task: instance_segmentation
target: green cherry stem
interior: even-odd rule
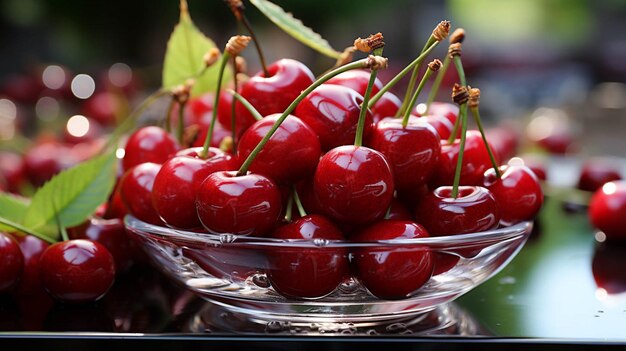
[[[417,65],[421,63],[439,43],[438,41],[428,47],[428,49],[415,59],[393,78],[376,94],[370,99],[368,104],[368,108],[372,108],[381,97],[384,93],[388,91],[400,81],[407,73]]]
[[[231,128],[231,136],[233,145],[232,146],[232,152],[235,157],[237,155],[236,124],[236,115],[235,108],[236,104],[233,102],[231,105],[231,122],[230,120]],[[233,84],[234,82],[234,92],[238,91],[237,65],[236,60],[237,56],[232,56],[232,63],[234,75]]]
[[[462,86],[466,86],[466,79],[463,66],[460,55],[454,55],[453,61],[455,65],[460,82],[461,87]],[[451,134],[448,140],[448,144],[452,144],[454,141],[459,127],[459,123],[461,123],[460,118],[457,118],[456,122],[455,123]]]
[[[293,204],[294,197],[292,196],[288,196],[288,200],[287,201],[285,217],[284,218],[285,222],[291,222],[292,218]]]
[[[296,206],[298,210],[299,215],[302,217],[306,216],[308,214],[307,213],[304,208],[300,199],[297,191],[294,185],[293,187],[293,199]]]
[[[427,80],[431,77],[434,72],[434,70],[429,66],[424,75],[413,95],[410,100],[409,104],[408,104],[403,117],[402,124],[403,128],[406,128],[412,111],[419,95],[423,89]]]
[[[2,224],[8,227],[10,227],[16,230],[36,237],[51,244],[56,243],[57,241],[43,234],[27,228],[6,218],[0,217],[0,224]]]
[[[463,164],[463,160],[465,144],[466,140],[467,128],[467,103],[463,103],[460,107],[460,113],[459,120],[461,120],[461,137],[460,146],[455,173],[452,192],[451,196],[454,198],[458,198],[458,188],[459,188],[461,172]]]
[[[450,65],[451,61],[450,57],[447,54],[444,60],[442,67],[438,72],[436,76],[428,96],[426,104],[426,109],[423,115],[427,115],[431,105],[434,101],[439,91],[441,84],[446,73]]]
[[[490,146],[483,128],[479,111],[479,106],[478,102],[480,91],[473,87],[470,91],[470,109],[472,113],[486,148],[493,168],[496,174],[497,178],[501,178],[501,172],[495,159],[494,155]],[[478,96],[473,96],[472,91],[477,91]]]
[[[417,64],[413,69],[402,103],[401,108],[397,111],[401,115],[405,113],[411,97],[411,95],[414,90],[419,70],[420,64]],[[421,51],[420,54],[425,52],[435,41],[436,43],[435,35],[431,34]]]
[[[362,146],[366,115],[368,110],[368,102],[373,89],[373,86],[375,82],[378,70],[373,68],[371,71],[370,78],[366,90],[361,107],[357,127],[354,145],[358,147]],[[383,47],[373,50],[373,55],[377,56],[381,56],[383,52]]]
[[[166,112],[164,128],[166,131],[166,132],[170,133],[171,131],[171,115],[174,107],[176,103],[176,101],[173,97],[172,99],[168,105],[167,111]]]
[[[242,95],[231,89],[230,89],[226,91],[234,96],[234,98],[239,102],[252,114],[254,118],[258,121],[263,119],[263,117],[253,105],[246,99]]]
[[[246,174],[250,166],[258,154],[283,122],[302,100],[316,88],[338,74],[354,69],[365,68],[369,68],[372,64],[370,58],[365,58],[339,67],[325,74],[314,82],[297,97],[287,108],[281,115],[263,138],[252,151],[239,169],[237,175],[241,176]]]
[[[226,51],[223,55],[220,64],[218,74],[217,86],[216,88],[214,102],[211,121],[209,127],[205,141],[203,145],[203,150],[199,156],[202,158],[206,158],[208,154],[208,150],[211,144],[215,125],[217,118],[217,114],[222,83],[223,78],[226,65],[231,55]]]
[[[178,143],[182,145],[183,144],[184,128],[184,112],[187,101],[182,101],[184,102],[179,103],[178,117],[177,136]]]

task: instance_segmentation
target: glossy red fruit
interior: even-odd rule
[[[519,136],[517,132],[510,127],[496,127],[494,128],[490,128],[485,131],[487,140],[493,148],[492,150],[499,160],[507,160],[514,156],[518,153],[519,141]]]
[[[436,130],[441,140],[448,140],[454,128],[454,124],[447,119],[446,117],[437,115],[429,115],[421,117]],[[459,127],[457,134],[457,137],[461,137],[460,136],[461,131]]]
[[[395,95],[389,92],[385,92],[381,97],[371,108],[373,123],[377,123],[382,119],[386,117],[391,117],[395,116],[397,112],[400,108],[402,104],[401,100]]]
[[[144,163],[149,162],[161,164],[175,154],[180,148],[176,140],[163,129],[155,126],[147,126],[139,129],[130,136],[126,144],[125,151],[125,155],[122,161],[123,170],[128,170],[134,166]]]
[[[159,225],[163,223],[157,213],[152,203],[152,193],[155,177],[161,168],[161,164],[151,163],[142,163],[128,170],[120,180],[120,189],[122,200],[132,215],[143,221],[154,224]]]
[[[249,169],[253,173],[261,174],[273,180],[279,184],[292,183],[313,174],[321,155],[321,148],[319,140],[313,130],[301,120],[294,116],[288,115],[254,160]],[[244,161],[269,131],[281,115],[274,114],[254,123],[242,136],[238,144],[238,157]]]
[[[615,181],[607,183],[594,193],[589,205],[589,217],[591,222],[595,227],[604,232],[609,239],[618,240],[626,240],[626,181]]]
[[[388,161],[393,172],[395,188],[400,192],[421,186],[429,181],[435,169],[441,150],[440,138],[434,128],[420,118],[411,116],[406,127],[402,127],[402,120],[397,118],[385,118],[375,125],[369,144],[374,149],[382,153]]]
[[[322,150],[327,151],[335,147],[354,143],[360,110],[360,106],[363,101],[363,97],[352,89],[346,87],[335,85],[322,84],[301,101],[294,112],[294,114],[301,119],[315,131],[321,142]],[[373,126],[371,113],[369,111],[366,115],[364,134],[363,140],[368,140],[370,134]]]
[[[196,195],[205,179],[214,172],[232,170],[236,168],[236,162],[230,154],[220,153],[205,160],[198,158],[186,156],[177,156],[165,161],[155,178],[152,190],[152,204],[160,218],[168,225],[177,228],[188,229],[201,228],[202,226],[196,212]]]
[[[24,266],[24,258],[18,243],[13,237],[6,233],[0,232],[0,293],[6,292],[15,287],[21,277]]]
[[[8,151],[0,151],[0,175],[6,180],[8,192],[19,193],[21,187],[24,183],[25,179],[25,166],[23,158],[19,154]]]
[[[386,244],[378,246],[374,243],[370,243],[365,247],[357,249],[354,253],[354,260],[357,270],[357,274],[360,280],[371,293],[381,299],[400,299],[405,298],[411,293],[422,287],[430,278],[433,272],[433,257],[428,247],[424,245],[394,245]],[[356,242],[373,242],[380,240],[409,239],[425,238],[429,236],[426,230],[420,225],[410,221],[402,220],[387,220],[376,223],[358,234],[351,239]]]
[[[198,217],[205,228],[212,233],[225,233],[262,236],[272,229],[282,212],[281,196],[278,186],[271,180],[261,175],[255,174],[249,174],[237,177],[235,170],[231,172],[217,172],[210,175],[202,184],[198,191],[196,199],[196,206]]]
[[[393,220],[403,220],[410,221],[413,219],[413,215],[409,211],[405,205],[398,199],[394,198],[391,203],[389,210],[385,217],[386,219]]]
[[[223,126],[220,122],[216,122],[214,126],[213,133],[213,138],[212,136],[210,147],[219,148],[226,137],[230,137],[232,133]],[[209,124],[197,124],[198,132],[194,140],[191,141],[191,146],[196,147],[203,147],[209,128]]]
[[[44,292],[41,280],[40,270],[41,272],[40,258],[44,251],[49,247],[48,243],[36,237],[29,235],[15,237],[23,254],[24,262],[24,267],[20,281],[17,290],[17,295],[24,296],[36,295]]]
[[[442,102],[432,102],[430,106],[428,111],[428,115],[433,116],[438,116],[445,117],[453,125],[455,124],[459,114],[459,109],[458,105],[452,103]],[[415,111],[418,115],[422,115],[418,109],[420,108],[417,106]]]
[[[122,199],[119,183],[118,181],[109,201],[106,205],[104,214],[101,216],[106,219],[111,219],[115,218],[122,219],[130,212]]]
[[[43,286],[55,299],[65,302],[90,302],[99,299],[107,292],[114,282],[115,272],[114,258],[103,245],[93,241],[77,239],[53,244],[44,251],[41,257],[41,275]]]
[[[78,161],[67,146],[54,142],[47,142],[36,145],[27,151],[24,157],[24,169],[27,177],[31,184],[37,187],[41,186],[62,170],[69,168],[78,163]]]
[[[291,240],[306,240],[307,242],[298,247],[292,241],[268,253],[269,266],[268,277],[274,289],[279,293],[287,297],[302,298],[314,298],[324,296],[334,291],[347,275],[349,270],[348,253],[344,247],[324,247],[325,240],[344,240],[342,232],[330,221],[321,215],[308,215],[281,226],[271,234],[271,238]]]
[[[115,125],[117,117],[117,115],[123,107],[119,99],[121,98],[107,91],[101,91],[96,93],[84,102],[81,112],[85,116],[93,119],[102,125],[107,126]]]
[[[585,162],[582,168],[578,184],[578,188],[582,190],[594,192],[603,186],[606,182],[621,180],[622,176],[619,168],[615,163],[605,159],[590,159]]]
[[[498,206],[501,218],[500,221],[503,225],[512,225],[521,221],[528,220],[532,220],[538,213],[543,203],[543,192],[537,176],[528,167],[524,166],[509,165],[500,167],[501,177],[502,178],[498,179],[494,169],[491,168],[485,172],[484,185],[492,194],[498,202]]]
[[[466,141],[460,179],[461,185],[481,185],[485,171],[491,167],[491,162],[485,145],[479,132],[475,130],[467,131]],[[458,139],[452,144],[448,144],[447,141],[443,141],[439,160],[430,186],[449,185],[453,184],[454,178],[460,147],[460,139]]]
[[[393,198],[394,188],[392,171],[385,157],[379,152],[369,148],[347,145],[332,149],[321,158],[314,176],[314,188],[321,206],[330,218],[342,222],[354,224],[366,224],[382,218],[386,212]]]
[[[545,167],[543,163],[533,158],[526,158],[526,156],[523,160],[523,164],[529,168],[537,177],[540,181],[546,181],[547,179],[547,172]]]
[[[323,84],[341,85],[350,88],[354,90],[362,96],[364,96],[368,86],[371,74],[371,72],[364,70],[349,70],[351,71],[344,72],[330,79]],[[377,78],[376,78],[372,87],[372,91],[370,96],[373,96],[379,92],[383,87],[382,82]]]
[[[250,102],[259,112],[263,117],[274,113],[282,113],[300,93],[312,84],[315,79],[311,71],[303,64],[297,61],[290,59],[281,59],[268,66],[269,76],[266,77],[262,71],[253,76],[241,87],[240,94]],[[236,118],[237,134],[241,134],[246,129],[256,121],[251,114],[242,104],[237,102],[235,108]],[[230,122],[223,124],[230,127]]]
[[[619,294],[626,291],[626,276],[624,273],[626,270],[626,244],[622,241],[606,241],[595,246],[592,264],[592,269],[593,277],[598,288],[603,289],[608,294]]]

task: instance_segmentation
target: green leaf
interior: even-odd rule
[[[192,90],[192,96],[196,96],[209,91],[215,91],[217,86],[217,79],[220,63],[215,63],[200,76],[199,75],[205,67],[204,56],[210,49],[215,47],[215,43],[204,35],[194,24],[187,10],[186,1],[181,1],[181,10],[179,23],[175,27],[168,41],[164,61],[164,65],[162,75],[162,86],[166,89],[170,89],[178,85],[183,84],[187,79],[194,78],[196,82]],[[228,66],[224,76],[224,82],[229,81],[231,76]]]
[[[332,48],[328,42],[310,28],[305,26],[299,19],[294,18],[292,14],[286,12],[279,6],[267,0],[250,0],[251,3],[271,21],[292,37],[322,54],[335,59],[339,58],[341,53]]]
[[[0,217],[7,219],[18,224],[22,222],[23,218],[28,207],[29,203],[28,199],[17,197],[13,195],[6,193],[0,193]],[[0,224],[0,230],[5,231],[13,231],[14,228]]]
[[[38,190],[33,197],[30,205],[26,211],[22,224],[29,229],[37,229],[47,224],[56,223],[55,212],[59,213],[58,217],[64,227],[71,227],[81,223],[96,210],[99,205],[106,201],[113,188],[115,180],[117,161],[113,152],[109,153],[85,162],[58,174]]]

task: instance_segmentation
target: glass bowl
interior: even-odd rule
[[[125,219],[126,228],[134,239],[139,241],[158,269],[204,298],[233,312],[246,314],[261,320],[312,323],[386,323],[395,319],[403,319],[434,310],[438,306],[451,301],[474,288],[497,273],[517,254],[531,233],[532,222],[522,222],[512,226],[484,232],[427,238],[387,240],[364,242],[321,240],[286,240],[225,234],[211,234],[180,230],[148,224],[129,215]],[[440,261],[449,265],[440,273],[432,276],[423,286],[400,299],[390,300],[381,299],[370,293],[358,279],[354,269],[345,278],[332,293],[322,297],[310,299],[284,297],[273,288],[266,273],[277,268],[272,265],[278,257],[299,252],[311,254],[329,252],[353,263],[356,256],[371,254],[379,258],[398,252],[422,254],[427,249]]]

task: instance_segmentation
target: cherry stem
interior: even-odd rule
[[[231,89],[230,90],[229,88],[228,93],[232,94],[235,99],[239,102],[252,114],[254,118],[258,121],[263,119],[263,117],[253,105],[244,97],[242,95]]]
[[[169,133],[171,132],[171,114],[175,105],[176,101],[176,99],[172,98],[172,99],[168,105],[168,108],[166,112],[165,123],[164,128],[168,134]]]
[[[339,67],[325,74],[314,82],[306,89],[300,93],[300,94],[286,109],[263,138],[252,151],[243,163],[237,174],[239,176],[246,174],[250,166],[258,154],[283,122],[302,100],[312,92],[316,88],[335,76],[342,73],[353,69],[366,68],[368,67],[368,59],[362,59]]]
[[[406,128],[412,111],[416,103],[417,99],[419,95],[423,89],[427,81],[432,75],[434,71],[429,68],[426,71],[423,77],[413,95],[407,107],[403,117],[402,124],[403,128]]]
[[[206,158],[208,154],[208,150],[211,144],[215,125],[217,118],[217,114],[221,89],[225,68],[230,56],[229,52],[224,52],[220,65],[218,73],[217,87],[215,93],[214,103],[213,107],[212,116],[209,128],[205,140],[201,154],[199,156],[202,158]]]
[[[422,62],[439,43],[438,41],[428,47],[428,49],[421,54],[415,59],[393,78],[376,94],[370,99],[368,104],[368,108],[370,108],[381,98],[384,93],[388,91],[394,86],[414,67]]]
[[[10,227],[16,230],[36,237],[51,244],[53,244],[57,242],[57,241],[41,233],[36,232],[21,225],[5,218],[1,217],[0,218],[0,224]]]
[[[252,27],[244,14],[242,13],[240,19],[241,23],[245,26],[250,35],[251,38],[255,45],[256,50],[258,54],[261,65],[265,76],[268,77],[270,76],[269,72],[267,69],[266,62],[262,51],[258,41],[254,32],[252,29]]]
[[[417,64],[413,69],[409,82],[401,107],[398,111],[398,113],[402,114],[406,113],[407,105],[411,96],[411,92],[414,90],[416,81],[419,70],[420,64]],[[425,52],[428,48],[430,46],[436,41],[435,37],[431,33],[431,35],[425,44],[420,54]]]
[[[233,145],[232,146],[232,151],[233,155],[237,156],[236,125],[236,121],[235,108],[236,104],[233,102],[231,105],[231,136]],[[237,70],[236,55],[232,59],[232,63],[234,75],[233,84],[234,82],[234,91],[237,92],[238,88]]]
[[[464,70],[462,63],[461,58],[459,55],[455,55],[453,60],[459,77],[460,83],[460,85],[465,86],[467,85]],[[457,118],[454,125],[452,132],[448,140],[448,144],[452,144],[454,141],[459,128],[460,118]]]
[[[186,105],[186,101],[184,102],[179,103],[178,118],[177,134],[177,138],[179,142],[182,146],[183,142],[184,130],[184,110]]]
[[[501,172],[495,158],[491,148],[487,140],[486,135],[483,128],[479,112],[478,105],[470,109],[473,115],[475,121],[477,125],[486,148],[488,152],[492,166],[496,174],[497,178],[501,178]]]
[[[304,208],[300,199],[297,191],[295,186],[293,186],[293,199],[296,206],[298,210],[300,216],[303,217],[307,215],[307,214]]]
[[[467,103],[463,103],[460,107],[460,113],[459,120],[461,120],[461,135],[460,146],[457,163],[455,171],[455,175],[454,179],[452,192],[451,196],[456,199],[458,196],[458,191],[463,163],[464,150],[465,146],[467,129]]]
[[[288,196],[288,200],[287,201],[285,217],[284,218],[285,222],[291,222],[292,218],[293,204],[293,200],[294,200],[293,196]]]
[[[391,211],[391,207],[392,205],[390,204],[386,212],[384,217],[383,218],[384,220],[388,220],[390,217]]]
[[[428,114],[430,107],[436,98],[438,94],[441,84],[449,66],[451,62],[449,55],[446,55],[441,68],[438,73],[434,81],[430,91],[428,97],[426,105],[426,109],[424,115]]]
[[[374,86],[378,70],[373,68],[371,71],[370,77],[361,106],[356,132],[354,145],[358,147],[362,146],[366,115],[368,110],[368,102]],[[377,56],[381,56],[383,52],[383,47],[373,50],[373,55]]]

